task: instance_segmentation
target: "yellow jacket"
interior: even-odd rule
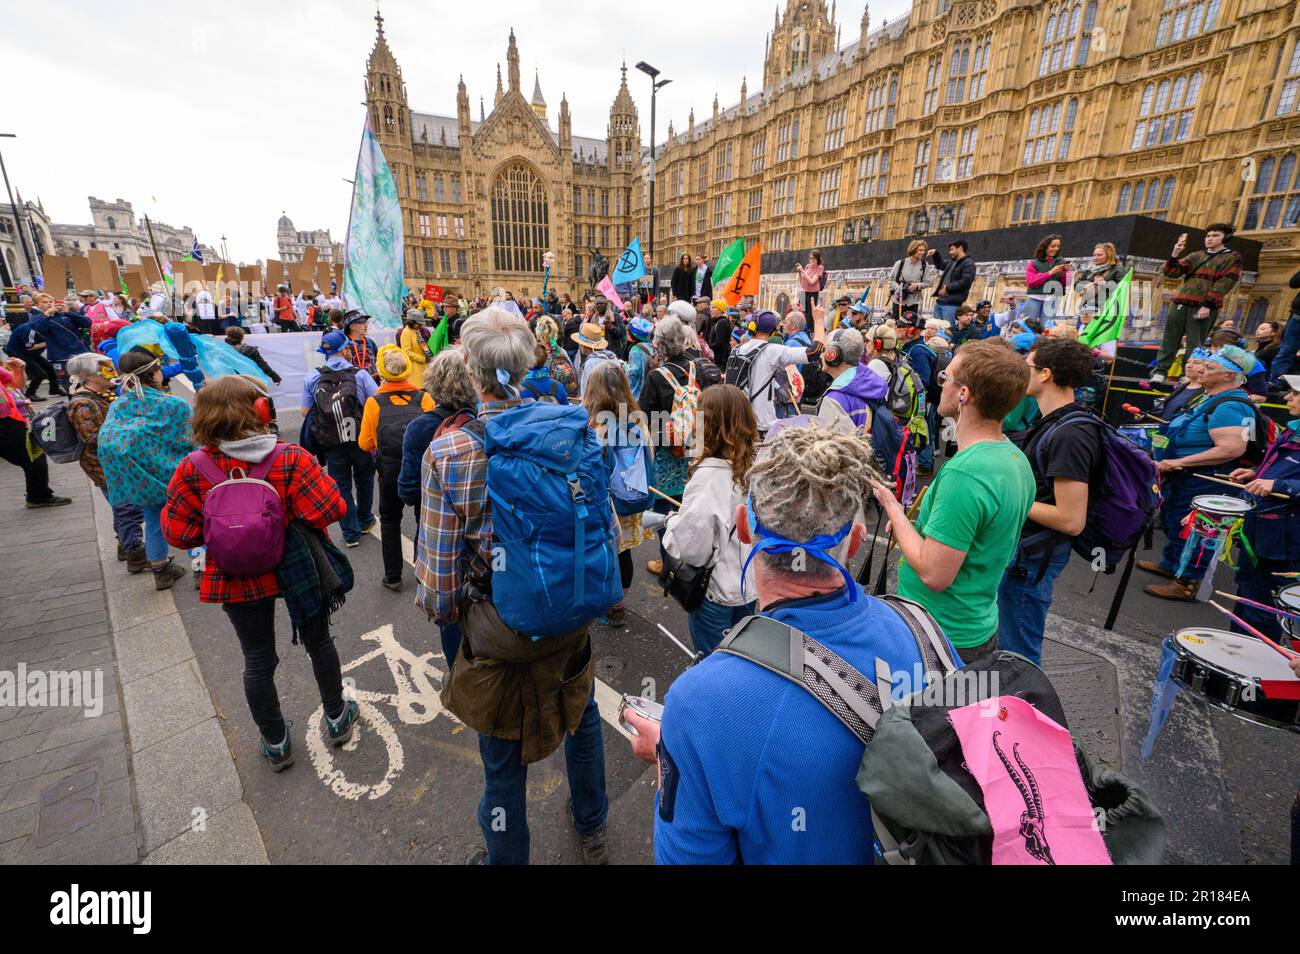
[[[417,332],[409,327],[403,327],[398,338],[398,345],[407,357],[410,364],[410,370],[406,380],[413,386],[417,388],[422,386],[424,373],[428,360],[423,341]]]
[[[378,449],[377,429],[380,415],[380,407],[374,396],[368,398],[364,406],[360,433],[358,442],[361,449],[374,454]],[[378,389],[378,394],[389,394],[393,393],[413,395],[418,389],[407,381],[385,382]],[[433,399],[425,392],[422,397],[422,410],[426,412],[434,410],[435,405]],[[405,401],[395,398],[395,403],[409,403],[412,397],[408,396]]]

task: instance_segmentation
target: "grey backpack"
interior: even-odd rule
[[[954,661],[939,626],[920,604],[893,595],[878,597],[902,617],[916,641],[925,670],[927,690],[895,704],[889,690],[892,668],[877,658],[874,683],[822,644],[791,626],[766,617],[747,617],[729,634],[716,651],[740,656],[804,688],[864,743],[865,749],[855,782],[870,802],[878,864],[990,864],[994,830],[984,807],[981,789],[962,761],[961,747],[946,714],[951,706],[928,704],[931,697],[974,704],[989,696],[1018,696],[1068,730],[1063,709],[1047,677],[1031,661],[1010,652],[994,652],[962,668]],[[1165,844],[1164,822],[1151,800],[1126,778],[1094,764],[1076,743],[1074,748],[1084,786],[1100,823],[1101,834],[1114,864],[1156,864],[1162,860]],[[949,681],[960,668],[968,673],[989,670],[996,678],[964,680],[960,690],[950,685],[931,691],[933,683]],[[984,695],[971,691],[971,682],[985,691]]]

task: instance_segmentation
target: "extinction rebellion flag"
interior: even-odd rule
[[[404,277],[404,249],[402,219],[395,181],[372,129],[367,114],[357,162],[347,239],[344,284],[344,293],[350,307],[361,310],[382,327],[400,327],[402,316],[401,304],[405,294]]]

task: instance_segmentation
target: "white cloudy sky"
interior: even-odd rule
[[[194,228],[201,242],[216,246],[224,233],[234,260],[275,257],[275,222],[285,210],[298,228],[330,228],[338,240],[346,232],[350,186],[361,125],[364,69],[375,36],[374,4],[365,0],[223,0],[219,4],[133,0],[38,0],[5,3],[6,29],[0,33],[0,69],[7,80],[0,101],[0,132],[17,133],[18,140],[0,140],[11,181],[25,198],[39,198],[55,222],[89,222],[86,196],[126,199],[158,220]],[[498,60],[503,66],[509,28],[516,29],[525,94],[531,96],[534,68],[539,70],[553,128],[562,91],[568,95],[576,135],[603,136],[622,61],[648,60],[674,81],[659,96],[657,136],[662,142],[670,117],[681,128],[692,105],[699,116],[709,114],[715,90],[724,108],[738,100],[742,74],[755,90],[761,81],[764,35],[771,29],[776,0],[744,0],[690,5],[612,4],[602,0],[496,0],[476,3],[382,0],[386,36],[403,72],[412,109],[454,116],[457,78],[463,72],[476,119],[480,94],[490,112]],[[640,111],[643,139],[649,139],[649,79],[629,68],[629,83]],[[858,31],[864,0],[840,0],[838,14],[846,42]],[[907,13],[910,0],[872,0],[872,26]]]

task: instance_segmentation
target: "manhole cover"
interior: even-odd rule
[[[1043,669],[1057,692],[1066,714],[1070,730],[1091,755],[1112,769],[1119,769],[1121,762],[1121,723],[1118,710],[1119,698],[1117,674],[1113,665],[1101,657],[1048,638],[1043,643]]]
[[[36,845],[41,848],[82,828],[101,817],[102,811],[100,783],[97,769],[87,769],[51,785],[41,792]]]
[[[607,682],[615,678],[623,672],[626,664],[621,658],[614,656],[605,656],[598,660],[594,666],[598,677]]]

